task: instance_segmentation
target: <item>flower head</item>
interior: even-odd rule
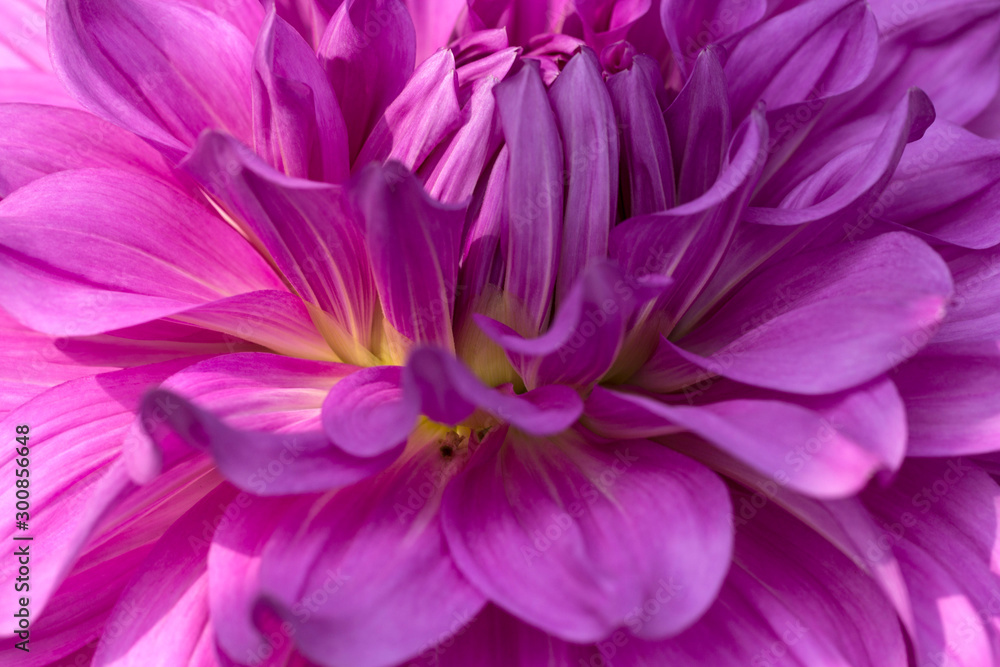
[[[999,661],[996,455],[998,331],[993,305],[999,239],[996,101],[1000,7],[994,3],[722,0],[717,2],[309,1],[49,0],[46,10],[22,0],[46,31],[27,30],[4,46],[0,112],[0,302],[7,357],[3,433],[30,428],[32,508],[28,530],[33,538],[30,644],[40,663],[388,666],[401,665],[991,665]],[[9,453],[4,470],[26,467]],[[19,572],[0,570],[11,589]]]

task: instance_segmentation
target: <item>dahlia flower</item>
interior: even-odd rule
[[[429,667],[592,666],[986,667],[1000,663],[1000,150],[1000,3],[995,0],[342,0],[6,0],[0,10],[0,292],[3,533],[10,552],[0,560],[5,665]]]

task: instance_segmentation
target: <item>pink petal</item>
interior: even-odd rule
[[[56,335],[89,335],[153,320],[223,298],[263,289],[285,289],[271,269],[242,237],[188,196],[168,184],[140,174],[108,169],[88,169],[56,173],[39,179],[0,202],[0,216],[3,220],[0,242],[7,260],[0,267],[0,274],[12,288],[0,294],[3,306],[32,328]],[[157,233],[148,231],[153,224]]]
[[[413,71],[416,47],[414,28],[405,6],[400,0],[345,0],[335,12],[319,44],[318,52],[337,98],[340,102],[350,140],[350,156],[353,161],[381,115],[402,90]]]
[[[186,3],[168,4],[147,0],[56,0],[48,5],[49,34],[54,68],[67,87],[84,106],[103,117],[147,139],[176,161],[193,146],[198,135],[206,128],[222,129],[246,141],[251,137],[250,88],[251,43],[235,26],[216,15]]]
[[[324,664],[347,664],[359,667],[381,667],[396,664],[416,655],[454,631],[454,627],[472,619],[485,603],[482,595],[460,573],[452,561],[437,512],[441,491],[460,466],[459,460],[443,461],[435,443],[417,434],[410,454],[381,475],[322,498],[303,498],[281,523],[261,555],[258,614],[273,608],[291,625],[297,647],[306,657]]]
[[[723,484],[706,467],[649,441],[625,441],[601,448],[575,441],[561,444],[528,439],[500,432],[487,437],[471,466],[455,479],[446,492],[442,510],[445,532],[457,565],[490,600],[537,627],[565,640],[580,642],[600,640],[627,623],[631,613],[666,587],[670,605],[645,625],[631,630],[640,637],[657,638],[677,633],[695,621],[711,603],[728,568],[731,545],[728,498]]]
[[[952,293],[952,282],[945,263],[926,244],[907,234],[890,233],[871,239],[799,255],[760,273],[710,318],[676,346],[664,339],[661,343],[668,360],[680,356],[689,363],[747,384],[795,393],[816,394],[837,392],[875,378],[920,348],[944,317],[944,307]],[[656,386],[643,380],[641,373],[632,381],[651,388]],[[652,367],[660,365],[654,356]]]
[[[720,41],[752,25],[764,16],[768,3],[764,0],[708,0],[697,3],[690,3],[683,0],[663,0],[660,4],[660,14],[663,28],[676,60],[684,71],[689,71],[702,49]]]
[[[256,41],[253,77],[254,131],[255,148],[271,165],[290,176],[337,183],[345,180],[349,174],[349,163],[347,130],[337,99],[313,50],[291,26],[276,15],[272,8]]]
[[[49,106],[18,104],[2,104],[0,108],[0,198],[7,197],[15,190],[47,174],[73,169],[104,167],[136,172],[177,184],[162,156],[139,138],[86,112]]]
[[[810,398],[749,391],[719,383],[702,396],[688,395],[689,404],[597,388],[585,407],[589,427],[609,437],[650,437],[670,434],[682,429],[696,433],[764,475],[778,480],[804,495],[825,498],[846,496],[860,491],[875,472],[881,469],[896,470],[902,462],[906,446],[906,416],[902,400],[891,382],[884,380],[837,395]]]

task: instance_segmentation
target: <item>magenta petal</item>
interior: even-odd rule
[[[990,340],[1000,340],[1000,311],[995,307],[1000,293],[1000,255],[995,250],[971,251],[959,249],[953,249],[944,253],[955,284],[955,294],[944,322],[935,337],[935,343],[967,342],[980,342]],[[916,350],[908,350],[911,354]]]
[[[265,7],[257,0],[226,0],[222,2],[215,0],[183,0],[188,3],[202,8],[217,15],[233,25],[243,33],[251,44],[256,41],[261,30],[265,17]]]
[[[452,482],[445,495],[442,512],[445,534],[459,568],[490,600],[537,627],[565,640],[580,642],[600,640],[627,622],[630,614],[659,593],[671,595],[670,605],[632,633],[645,638],[657,638],[679,632],[697,619],[711,603],[728,568],[731,548],[730,507],[725,485],[706,468],[666,448],[647,441],[624,441],[603,448],[575,441],[561,448],[554,443],[528,440],[512,434],[505,443],[501,432],[481,445],[482,456]]]
[[[130,470],[140,479],[145,479],[159,467],[168,467],[187,455],[167,438],[175,434],[189,447],[210,452],[220,471],[236,486],[259,495],[285,495],[322,491],[358,481],[386,467],[399,452],[363,460],[334,446],[322,429],[321,410],[327,389],[355,369],[351,366],[299,360],[269,354],[253,353],[227,355],[193,366],[174,376],[143,400],[141,422],[159,450],[135,448],[129,452]]]
[[[388,107],[371,132],[356,161],[360,167],[372,162],[398,161],[411,170],[416,170],[444,138],[461,126],[464,120],[461,106],[458,99],[458,86],[454,56],[450,49],[444,49],[432,56],[418,67],[403,89]]]
[[[134,488],[119,461],[122,445],[144,390],[193,362],[195,358],[117,371],[71,381],[43,393],[11,412],[1,424],[13,435],[16,425],[30,426],[28,437],[32,479],[46,480],[45,484],[31,484],[32,507],[29,533],[40,543],[58,538],[62,548],[38,552],[31,564],[31,598],[33,614],[42,611],[102,520],[107,519]],[[8,447],[1,467],[5,474],[14,480],[17,458],[16,447]],[[12,484],[2,493],[3,501],[14,507],[16,487]],[[4,569],[3,584],[13,590],[16,569]],[[4,538],[9,544],[19,532],[11,521],[5,528]]]
[[[237,493],[230,485],[224,485],[208,495],[175,522],[157,543],[139,568],[138,574],[125,589],[110,619],[111,627],[121,626],[123,630],[117,633],[107,633],[102,638],[92,664],[96,667],[136,667],[155,663],[201,667],[218,667],[213,632],[208,613],[208,579],[206,563],[209,542],[197,537],[203,530],[203,523],[211,526]]]
[[[934,119],[934,108],[925,93],[918,89],[911,89],[896,106],[879,135],[870,145],[857,146],[833,158],[816,173],[802,181],[782,200],[779,208],[750,208],[745,217],[745,221],[775,225],[792,225],[843,218],[843,227],[849,239],[853,239],[872,225],[864,214],[867,208],[877,206],[876,201],[881,194],[887,200],[895,196],[891,193],[882,194],[894,173],[908,143],[919,139]]]
[[[486,334],[506,351],[509,358],[528,388],[557,383],[584,386],[596,382],[612,367],[625,339],[626,327],[634,313],[647,302],[661,295],[669,284],[669,278],[641,285],[627,283],[622,274],[614,265],[605,261],[593,265],[581,276],[560,305],[553,323],[545,334],[535,339],[525,339],[505,325],[481,315],[474,316],[476,321]]]
[[[416,47],[414,28],[405,6],[400,0],[345,0],[335,12],[321,40],[318,51],[335,94],[340,103],[350,140],[350,156],[353,161],[378,119],[403,88],[413,71]]]
[[[444,462],[432,442],[421,442],[411,455],[377,477],[320,498],[305,498],[285,516],[261,555],[258,615],[273,609],[291,626],[298,649],[313,661],[357,667],[382,667],[406,662],[471,620],[484,605],[483,595],[466,580],[454,564],[442,531],[438,510],[440,494],[458,467],[457,461]]]
[[[199,133],[206,128],[222,129],[247,142],[251,135],[250,86],[251,44],[236,27],[216,15],[186,3],[168,4],[146,0],[55,0],[48,5],[50,47],[55,68],[66,86],[89,110],[149,140],[176,161],[193,145]]]
[[[434,343],[453,349],[452,321],[457,283],[458,261],[465,212],[464,207],[447,206],[430,199],[417,179],[399,163],[391,163],[385,167],[371,165],[362,172],[354,185],[353,192],[365,223],[367,248],[386,320],[406,341],[390,341],[404,348],[410,343]]]
[[[416,63],[421,63],[437,50],[450,42],[457,21],[461,13],[467,9],[467,0],[441,0],[433,3],[420,0],[406,0],[406,5],[414,24],[416,40]]]
[[[314,49],[318,48],[322,37],[331,18],[341,4],[343,0],[273,0],[278,16],[293,26]]]
[[[80,105],[65,88],[57,76],[53,73],[24,70],[3,71],[4,84],[0,89],[0,103],[23,103],[44,105],[75,109],[82,109]]]
[[[89,169],[51,174],[32,183],[0,202],[0,246],[7,261],[0,263],[0,274],[10,287],[1,293],[2,305],[30,327],[56,335],[88,335],[125,327],[177,313],[216,300],[258,290],[285,289],[268,265],[240,235],[181,191],[152,177],[117,170]]]
[[[588,401],[586,411],[589,426],[604,435],[615,437],[649,437],[669,434],[681,429],[692,431],[770,478],[780,479],[792,489],[807,495],[825,498],[847,496],[862,489],[874,473],[882,469],[894,470],[901,464],[906,446],[906,417],[903,402],[892,383],[885,379],[835,396],[801,397],[750,391],[718,385],[691,404],[634,395],[597,388]]]
[[[348,361],[365,361],[364,354],[355,348],[369,345],[375,306],[375,286],[365,255],[363,231],[346,201],[342,190],[335,186],[286,177],[270,167],[239,142],[221,133],[209,132],[200,137],[197,147],[180,166],[190,173],[233,214],[249,237],[266,250],[298,296],[326,312],[340,331],[327,332],[339,356]]]
[[[1000,374],[1000,351],[995,340],[978,344],[952,344],[931,346],[897,369],[893,377],[906,404],[909,427],[908,454],[912,456],[962,456],[996,451],[1000,424],[1000,402],[996,390]]]
[[[313,50],[289,24],[277,17],[272,8],[260,33],[254,57],[253,88],[255,149],[274,167],[290,176],[337,183],[345,180],[349,174],[349,151],[347,131],[339,104]]]
[[[725,76],[718,55],[718,50],[713,48],[702,52],[695,63],[694,70],[683,88],[666,112],[666,123],[678,182],[677,205],[683,204],[696,198],[708,191],[722,172],[730,142],[731,123]]]
[[[508,194],[509,219],[507,223],[505,289],[513,301],[512,306],[529,334],[540,332],[548,320],[559,261],[563,215],[563,153],[555,116],[549,102],[536,61],[528,60],[519,72],[502,83],[495,90],[502,127],[510,154]]]
[[[11,0],[0,7],[0,70],[4,70],[4,76],[9,71],[26,71],[42,73],[52,72],[48,54],[45,25],[45,0]]]
[[[356,456],[369,457],[378,456],[403,444],[416,425],[420,405],[404,394],[402,383],[402,368],[395,366],[383,366],[358,370],[336,384],[323,402],[322,420],[325,431],[332,441],[345,451]]]
[[[739,141],[731,161],[710,189],[697,199],[663,212],[630,219],[618,225],[611,235],[611,252],[628,275],[640,278],[644,276],[674,276],[677,282],[668,296],[664,315],[671,323],[678,318],[703,288],[720,261],[760,174],[761,165],[758,155],[767,140],[767,127],[762,113],[756,111],[742,126],[734,141]]]
[[[867,211],[873,218],[890,220],[946,242],[970,248],[989,248],[1000,242],[1000,141],[980,138],[963,129],[944,120],[939,120],[931,126],[920,140],[907,147],[883,196]]]
[[[618,133],[613,105],[602,77],[600,64],[592,51],[585,48],[570,60],[548,93],[563,141],[567,184],[562,241],[556,285],[557,303],[570,291],[578,277],[596,260],[607,258],[608,238],[617,215],[618,170],[619,158]],[[587,104],[580,104],[581,99],[589,100]]]
[[[1000,642],[1000,628],[991,610],[1000,594],[1000,568],[996,560],[1000,530],[997,506],[1000,488],[992,478],[967,459],[908,462],[889,489],[873,489],[862,498],[877,521],[885,527],[884,538],[876,549],[891,549],[898,560],[911,595],[916,623],[914,650],[919,667],[947,664],[966,666],[990,665],[995,659],[995,648]]]
[[[684,71],[689,71],[702,49],[714,43],[718,43],[752,25],[764,16],[769,4],[766,0],[704,0],[694,3],[683,0],[663,0],[660,4],[660,15],[663,28],[676,60]]]
[[[680,341],[674,352],[698,366],[741,382],[783,391],[810,394],[833,393],[877,377],[919,349],[944,318],[944,308],[952,293],[952,281],[946,265],[926,244],[905,233],[889,233],[867,241],[846,244],[796,256],[765,271],[749,282],[709,319]]]
[[[403,378],[403,386],[410,400],[419,402],[421,412],[433,420],[448,424],[456,424],[467,418],[478,407],[532,435],[550,435],[564,431],[577,421],[582,411],[582,401],[574,389],[561,385],[547,385],[517,396],[486,387],[464,364],[449,353],[441,349],[425,347],[414,351],[409,360]]]
[[[894,611],[873,581],[824,538],[771,503],[759,510],[753,521],[744,522],[736,532],[733,566],[714,605],[692,629],[666,642],[627,644],[615,660],[624,665],[669,665],[673,667],[745,667],[755,663],[797,667],[828,666],[875,667],[908,665],[907,645]],[[741,505],[760,497],[736,490],[733,501]]]
[[[864,81],[873,67],[878,49],[878,32],[875,18],[862,0],[808,0],[756,26],[739,40],[725,66],[734,121],[742,120],[759,100],[764,100],[769,109],[776,109],[805,100],[833,96],[855,88]]]
[[[663,83],[657,63],[647,56],[639,55],[632,60],[629,68],[608,77],[607,85],[614,107],[621,134],[621,151],[623,163],[621,168],[622,188],[627,218],[664,211],[674,206],[675,192],[673,165],[670,142],[657,92],[663,89]]]
[[[45,175],[65,170],[93,167],[113,168],[151,175],[170,182],[176,182],[161,155],[136,136],[83,111],[41,105],[5,104],[0,106],[0,198],[7,197],[15,190]]]

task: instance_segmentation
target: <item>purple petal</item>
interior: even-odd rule
[[[721,42],[726,38],[752,25],[764,16],[768,4],[766,0],[705,0],[696,4],[680,0],[664,0],[659,4],[662,26],[675,57],[683,71],[689,71],[701,51],[711,44]]]
[[[265,17],[265,7],[257,0],[227,0],[223,3],[216,0],[182,0],[189,4],[199,7],[224,19],[239,29],[251,44],[256,41],[261,30]]]
[[[139,138],[86,112],[49,106],[18,104],[2,104],[0,108],[0,198],[7,197],[15,190],[47,174],[71,169],[104,167],[138,172],[177,184],[161,155]]]
[[[321,422],[321,409],[328,389],[355,369],[351,366],[299,360],[270,354],[250,353],[223,356],[194,366],[176,375],[143,400],[141,422],[153,442],[139,442],[129,451],[129,469],[137,479],[147,479],[160,468],[167,467],[191,454],[178,447],[174,435],[186,446],[209,452],[220,471],[233,485],[259,495],[284,495],[317,492],[353,483],[385,468],[399,453],[398,449],[383,456],[361,459],[336,447],[325,434]]]
[[[650,437],[670,434],[682,429],[698,434],[766,476],[777,479],[802,494],[824,498],[845,496],[858,492],[878,469],[894,470],[901,464],[906,446],[906,416],[902,401],[891,382],[882,380],[849,392],[821,397],[802,397],[751,391],[720,384],[700,396],[688,395],[689,404],[628,394],[597,388],[588,401],[586,411],[589,427],[609,437]]]
[[[596,382],[612,367],[621,349],[631,316],[645,303],[661,295],[668,283],[640,285],[629,284],[617,268],[606,261],[591,266],[579,279],[564,299],[550,328],[543,336],[527,340],[502,323],[480,315],[474,318],[487,335],[505,350],[527,387],[532,388],[549,384],[563,383],[580,387]]]
[[[613,106],[604,83],[599,62],[592,51],[584,49],[571,59],[548,93],[563,142],[566,173],[568,177],[562,241],[556,285],[556,301],[561,302],[590,263],[607,257],[608,237],[617,215],[618,170],[619,158],[618,133]],[[587,104],[580,104],[581,99],[589,100]]]
[[[345,0],[335,12],[321,40],[318,52],[337,98],[340,102],[350,141],[350,156],[353,161],[378,119],[403,88],[413,71],[416,48],[414,26],[401,0]]]
[[[82,109],[80,105],[65,88],[56,75],[52,73],[23,70],[9,70],[3,72],[4,84],[0,89],[0,103],[23,103],[55,106],[74,109]]]
[[[0,70],[10,71],[51,72],[46,36],[45,5],[44,0],[11,0],[0,7]]]
[[[907,148],[884,194],[868,211],[873,218],[890,220],[946,242],[970,248],[988,248],[1000,242],[1000,196],[1000,141],[980,138],[957,126],[939,119],[928,129],[923,138]]]
[[[194,151],[181,166],[221,202],[243,227],[248,237],[267,253],[300,297],[321,309],[333,320],[327,336],[342,359],[360,362],[368,360],[363,349],[369,346],[376,298],[374,281],[365,257],[363,232],[345,200],[342,190],[334,186],[285,177],[271,168],[235,140],[220,133],[205,133]]]
[[[677,205],[696,199],[709,190],[723,171],[730,143],[731,125],[725,76],[715,48],[702,51],[695,63],[694,70],[684,87],[667,110],[665,116],[678,184]]]
[[[756,517],[737,529],[733,566],[715,604],[695,626],[672,640],[651,644],[637,643],[626,645],[618,656],[623,664],[742,667],[756,663],[800,667],[816,665],[871,667],[907,664],[907,645],[894,611],[873,581],[820,535],[771,504],[759,509]],[[736,490],[733,501],[742,505],[758,497]]]
[[[893,195],[882,194],[896,170],[907,143],[919,139],[934,119],[934,108],[927,96],[918,89],[911,89],[895,108],[876,140],[869,145],[857,146],[833,158],[816,173],[802,181],[781,201],[780,208],[750,208],[745,217],[745,221],[776,225],[792,225],[843,218],[843,226],[850,240],[872,225],[863,214],[859,219],[858,212],[864,213],[869,206],[876,206],[880,195],[887,199]]]
[[[251,44],[236,27],[212,13],[185,3],[166,4],[149,0],[54,0],[48,7],[50,46],[55,70],[73,95],[89,110],[151,141],[175,161],[193,145],[198,135],[206,128],[222,129],[247,142],[251,135],[250,84]]]
[[[664,211],[673,207],[675,202],[673,165],[670,143],[661,107],[657,99],[657,91],[664,89],[658,65],[650,58],[640,55],[632,60],[629,67],[610,76],[607,83],[621,134],[622,169],[621,174],[625,209],[631,217]]]
[[[11,412],[2,422],[5,429],[14,435],[16,425],[29,425],[30,468],[33,478],[48,480],[43,484],[31,485],[32,507],[29,533],[41,542],[59,537],[60,549],[38,551],[31,563],[31,601],[33,614],[43,610],[104,519],[103,529],[111,530],[128,515],[117,515],[117,521],[110,521],[123,507],[135,509],[141,498],[128,495],[135,491],[119,461],[122,444],[144,391],[198,358],[193,358],[101,374],[72,381],[49,390]],[[16,447],[10,446],[0,467],[13,480],[17,466]],[[13,590],[16,569],[3,569],[3,583]],[[4,502],[14,506],[16,488],[12,483],[2,494]],[[10,544],[18,533],[12,521],[5,529],[4,538]],[[125,543],[141,539],[137,532],[124,539]],[[156,524],[151,517],[149,526]]]
[[[463,363],[447,352],[434,348],[420,348],[411,355],[403,377],[403,386],[408,398],[415,403],[419,400],[420,411],[432,420],[448,424],[457,424],[470,416],[477,407],[530,434],[543,436],[562,432],[576,422],[582,411],[582,402],[578,394],[570,387],[559,385],[547,385],[517,396],[486,387]]]
[[[411,170],[416,170],[443,139],[461,126],[464,120],[458,94],[454,56],[450,49],[444,49],[432,56],[418,67],[403,89],[387,108],[372,130],[356,161],[358,167],[372,162],[398,161]]]
[[[902,96],[909,87],[917,86],[924,90],[933,101],[939,116],[960,125],[972,120],[989,106],[1000,88],[1000,70],[995,66],[997,50],[1000,46],[1000,11],[994,3],[981,3],[960,1],[945,3],[917,3],[913,11],[893,12],[888,18],[894,25],[884,33],[873,71],[856,93],[837,106],[840,115],[856,117],[888,110],[888,104]],[[898,8],[908,10],[908,4]]]
[[[710,470],[664,447],[645,441],[625,441],[605,448],[574,441],[563,445],[525,439],[499,432],[481,445],[481,457],[453,481],[445,495],[442,511],[445,533],[458,567],[489,599],[532,625],[570,642],[599,641],[627,622],[631,613],[657,594],[668,594],[670,604],[647,624],[632,631],[640,637],[657,638],[678,632],[696,620],[712,601],[729,565],[731,542],[728,498],[724,485]]]
[[[522,70],[497,86],[495,91],[502,127],[510,154],[508,185],[505,290],[512,302],[511,306],[528,334],[541,332],[548,319],[559,260],[563,206],[563,153],[556,121],[535,61],[528,60]]]
[[[377,477],[319,499],[305,498],[282,521],[261,555],[258,611],[273,608],[290,625],[299,650],[313,661],[362,667],[378,667],[405,662],[476,616],[485,602],[481,593],[468,583],[454,564],[442,531],[438,511],[440,494],[460,465],[457,459],[443,460],[430,432],[415,445],[414,453]]]
[[[504,260],[501,250],[501,240],[507,220],[507,185],[510,174],[509,165],[509,150],[505,144],[501,149],[490,168],[478,212],[473,216],[464,239],[459,279],[460,314],[456,319],[461,321],[463,316],[476,311],[475,303],[490,283],[495,284],[502,282]]]
[[[898,559],[911,595],[916,623],[914,650],[918,667],[948,664],[969,667],[991,664],[1000,640],[1000,628],[991,610],[1000,593],[999,568],[996,561],[998,526],[996,504],[1000,489],[992,478],[966,459],[909,461],[889,489],[871,489],[862,499],[885,530],[880,549],[891,549]]]
[[[465,214],[464,208],[439,204],[429,197],[417,179],[399,163],[391,163],[385,167],[371,165],[362,172],[354,187],[354,195],[365,222],[368,251],[381,303],[390,330],[390,344],[404,350],[413,343],[435,343],[454,350],[452,326],[461,238]],[[404,341],[393,340],[401,335]]]
[[[397,366],[384,366],[361,369],[338,382],[329,393],[323,403],[322,420],[325,432],[338,447],[355,456],[366,457],[378,456],[403,444],[416,426],[420,405],[404,394],[402,383],[403,369]]]
[[[1000,340],[1000,311],[995,307],[1000,294],[1000,254],[995,249],[980,251],[970,251],[962,249],[950,249],[943,251],[955,284],[955,294],[943,323],[935,336],[935,343],[966,342],[976,342]]]
[[[156,319],[224,298],[253,291],[285,289],[268,265],[240,235],[178,189],[148,176],[116,170],[88,169],[55,173],[32,183],[0,202],[0,244],[7,259],[0,267],[4,282],[14,288],[1,293],[2,305],[30,327],[55,335],[85,335],[99,333]]]
[[[220,519],[220,508],[225,508],[237,493],[230,485],[222,485],[203,499],[177,520],[156,544],[138,570],[138,574],[125,589],[109,619],[109,627],[122,627],[121,631],[103,635],[92,663],[95,667],[144,665],[157,662],[198,667],[217,667],[213,634],[208,612],[208,579],[206,563],[209,541],[194,537],[202,532],[204,523],[209,526]]]
[[[833,393],[877,377],[919,349],[938,326],[952,292],[952,282],[946,265],[926,244],[907,234],[891,233],[868,240],[803,254],[772,267],[750,281],[710,318],[680,342],[673,352],[695,365],[745,383],[782,391],[810,394]],[[673,345],[664,339],[660,345]]]
[[[337,183],[346,180],[349,174],[349,162],[347,129],[336,97],[312,49],[290,25],[276,16],[272,8],[257,40],[253,75],[254,135],[256,151],[274,167],[290,176]]]
[[[1000,401],[995,390],[1000,376],[1000,351],[994,341],[977,344],[936,345],[925,350],[897,369],[893,377],[906,404],[909,429],[908,453],[912,456],[959,456],[990,452],[997,450],[997,435],[1000,431]]]
[[[611,236],[611,251],[627,274],[639,278],[646,276],[674,276],[677,282],[671,291],[663,315],[669,320],[675,320],[694,299],[705,284],[720,261],[760,173],[759,153],[766,142],[766,126],[763,115],[756,111],[737,134],[738,148],[730,163],[712,187],[698,199],[664,212],[631,219],[617,226]]]
[[[467,2],[463,0],[445,0],[433,3],[417,0],[406,0],[406,5],[415,27],[416,45],[416,62],[421,63],[439,49],[449,43],[459,16],[467,7]]]
[[[279,16],[294,27],[310,45],[315,50],[317,49],[330,19],[344,0],[273,0]]]
[[[863,82],[873,67],[878,49],[878,32],[875,18],[862,0],[809,0],[758,25],[739,40],[725,66],[734,122],[743,119],[759,100],[764,100],[769,109],[776,109],[809,99],[829,97],[851,90]]]

